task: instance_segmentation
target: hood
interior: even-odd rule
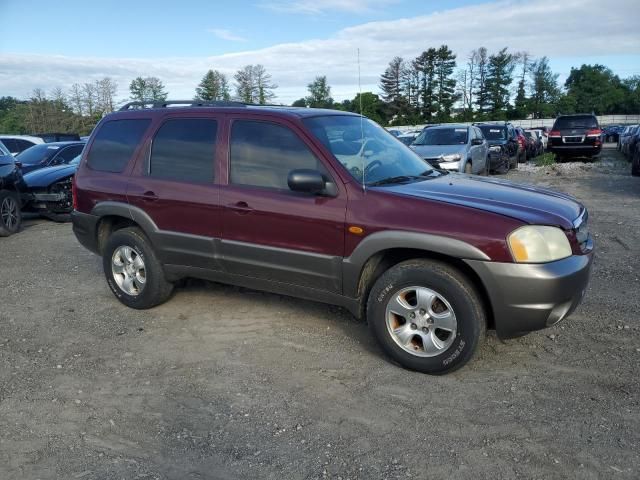
[[[47,187],[52,184],[67,177],[74,175],[77,169],[77,165],[59,165],[57,166],[42,168],[28,173],[24,175],[24,181],[29,188],[34,188]]]
[[[425,158],[436,158],[442,155],[453,154],[459,153],[462,155],[465,150],[466,145],[412,145],[411,147],[420,157]]]
[[[398,194],[432,200],[479,209],[506,216],[531,224],[552,225],[567,229],[573,228],[573,221],[581,214],[582,206],[573,197],[547,189],[502,180],[452,173],[432,179],[409,184],[377,187],[380,191],[390,191]]]

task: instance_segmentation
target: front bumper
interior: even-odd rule
[[[501,338],[511,338],[554,325],[571,314],[582,300],[588,284],[594,254],[591,252],[584,255],[574,255],[568,258],[544,264],[528,264],[506,263],[466,260],[467,264],[473,269],[480,278],[485,287],[490,300],[497,334]]]

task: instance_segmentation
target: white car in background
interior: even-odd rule
[[[543,130],[539,129],[532,129],[531,131],[535,133],[535,134],[542,142],[543,147],[545,151],[546,151],[548,140],[547,132]]]
[[[45,143],[43,139],[38,137],[31,136],[25,135],[12,135],[0,134],[0,141],[7,149],[11,154],[16,155],[29,148],[35,145]]]

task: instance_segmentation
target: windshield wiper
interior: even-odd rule
[[[377,186],[398,183],[405,182],[413,180],[422,179],[426,178],[426,175],[431,173],[433,170],[429,170],[422,175],[415,175],[411,176],[403,175],[398,176],[390,177],[373,182],[367,184],[367,186]]]

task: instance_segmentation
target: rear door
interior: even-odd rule
[[[127,195],[130,204],[141,209],[148,215],[159,230],[155,243],[162,262],[168,264],[213,269],[221,269],[216,257],[216,240],[221,236],[221,216],[215,159],[219,142],[221,117],[215,114],[194,114],[188,117],[168,115],[154,126],[152,135],[147,141],[144,153],[137,163],[127,188]]]
[[[228,184],[222,187],[221,202],[224,206],[222,252],[225,269],[234,274],[336,292],[341,292],[341,269],[344,247],[346,196],[343,185],[335,182],[336,176],[321,158],[321,154],[298,126],[281,119],[260,117],[249,118],[245,115],[240,118],[231,118],[229,137]],[[286,183],[289,171],[303,168],[321,171],[327,181],[336,184],[337,195],[333,196],[321,196],[291,191]]]

